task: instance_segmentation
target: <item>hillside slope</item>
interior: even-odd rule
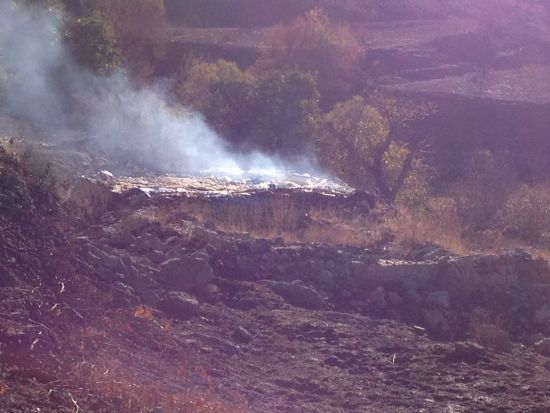
[[[382,250],[314,243],[291,243],[279,237],[256,238],[239,232],[220,231],[219,210],[249,201],[238,194],[223,198],[211,212],[218,212],[217,219],[193,209],[193,200],[184,194],[148,194],[136,187],[113,193],[104,182],[77,178],[64,204],[32,169],[2,154],[0,188],[0,308],[0,409],[11,412],[291,412],[468,411],[540,411],[548,408],[550,353],[548,344],[550,271],[547,265],[520,251],[465,257],[451,255],[434,247],[420,246],[405,257]],[[208,205],[210,191],[197,195]]]

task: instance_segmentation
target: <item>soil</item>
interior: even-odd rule
[[[96,216],[78,214],[43,187],[43,182],[20,165],[3,159],[0,224],[0,411],[10,412],[391,412],[544,411],[550,408],[549,359],[535,350],[528,338],[537,329],[531,326],[500,347],[494,343],[476,344],[470,332],[455,331],[454,337],[438,338],[438,330],[422,324],[422,319],[407,318],[408,307],[390,294],[388,308],[379,303],[380,288],[370,288],[369,295],[344,293],[350,288],[336,279],[329,289],[313,282],[307,272],[313,262],[326,262],[326,270],[336,274],[343,264],[378,260],[383,252],[352,247],[289,242],[279,239],[254,239],[247,235],[222,233],[188,217],[171,220],[146,216],[144,206],[118,197]],[[174,310],[162,299],[172,287],[162,283],[163,260],[182,257],[209,261],[214,275],[211,283],[187,290],[199,301]],[[517,256],[523,266],[547,271],[543,264]],[[304,291],[322,303],[314,309],[303,297]],[[464,309],[458,308],[443,312],[450,319]],[[165,256],[157,257],[156,238]],[[446,306],[444,297],[439,305]]]

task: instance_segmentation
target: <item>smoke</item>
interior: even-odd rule
[[[107,76],[98,76],[75,63],[63,44],[61,31],[62,25],[60,17],[52,11],[41,7],[27,7],[13,0],[0,0],[0,114],[16,117],[40,126],[44,135],[68,137],[83,134],[103,150],[115,158],[129,160],[149,168],[164,172],[191,173],[208,170],[237,174],[245,170],[260,170],[265,171],[281,169],[282,163],[259,153],[237,154],[230,151],[227,144],[208,126],[200,115],[192,112],[178,113],[168,106],[166,96],[160,84],[148,89],[139,89],[130,84],[123,70]],[[7,75],[7,80],[2,83],[2,69]]]

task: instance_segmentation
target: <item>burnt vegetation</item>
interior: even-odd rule
[[[121,149],[113,154],[94,147],[94,136],[47,136],[48,108],[35,124],[7,110],[11,85],[23,82],[6,60],[8,44],[0,44],[0,410],[13,412],[261,412],[545,410],[547,404],[550,353],[550,180],[549,143],[550,119],[550,9],[546,1],[483,0],[343,0],[0,0],[42,11],[61,22],[60,41],[85,76],[76,78],[95,87],[97,78],[122,79],[137,90],[162,90],[150,100],[175,118],[198,112],[233,154],[265,154],[290,165],[310,164],[342,184],[328,188],[227,182],[220,178],[155,176],[128,178],[97,171],[156,173],[149,165],[135,165]],[[68,124],[86,116],[88,94],[70,86],[64,96]],[[137,131],[155,122],[132,109],[133,100],[116,97]],[[129,150],[156,153],[163,140],[149,140],[142,149],[125,133]],[[54,73],[52,88],[63,91],[73,72]]]

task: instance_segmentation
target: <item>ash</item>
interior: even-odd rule
[[[211,170],[203,171],[196,175],[185,175],[169,174],[165,175],[123,176],[112,177],[109,184],[115,192],[123,192],[133,188],[138,188],[152,195],[202,194],[212,196],[219,196],[279,190],[302,192],[317,192],[326,194],[345,195],[352,194],[356,190],[339,180],[325,176],[289,171],[265,169],[267,170],[243,170],[233,171]]]

